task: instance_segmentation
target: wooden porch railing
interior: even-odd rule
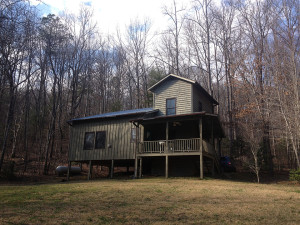
[[[169,140],[168,143],[168,147],[169,153],[182,152],[193,152],[200,151],[200,138],[195,138],[191,139],[179,139]],[[141,145],[141,153],[166,153],[167,151],[167,145],[166,140],[160,140],[156,141],[144,141]]]
[[[141,142],[142,146],[141,151],[143,153],[163,153],[165,152],[165,148],[166,142],[165,140],[161,140],[157,141],[144,141],[142,144]]]
[[[169,152],[191,152],[200,151],[200,138],[194,138],[192,139],[181,139],[169,140]]]
[[[169,140],[168,143],[168,152],[167,151],[167,144],[166,140],[148,141],[146,141],[142,142],[139,148],[139,153],[179,153],[194,152],[199,152],[200,150],[200,138],[194,138],[190,139],[179,139]],[[209,153],[210,155],[214,156],[215,164],[216,165],[218,170],[220,170],[219,159],[219,157],[216,153],[212,144],[204,140],[202,142],[202,147],[203,152]]]

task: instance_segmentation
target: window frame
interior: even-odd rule
[[[106,135],[106,131],[96,131],[95,138],[95,142],[94,149],[106,149],[106,142],[107,136]],[[100,133],[104,134],[104,145],[101,145],[99,148],[97,145],[97,134],[101,134]]]
[[[173,97],[175,98],[167,98],[166,101],[166,115],[176,115],[176,108],[177,102],[177,98]],[[174,107],[170,108],[168,108],[168,101],[170,101],[171,100],[175,100],[175,103]],[[168,114],[168,110],[170,109],[174,109],[174,114]]]
[[[83,151],[84,150],[93,150],[95,145],[95,132],[85,132],[84,139]],[[87,143],[87,135],[90,135],[91,133],[93,136],[93,138],[92,142],[94,142],[90,145],[92,146],[88,148]]]
[[[139,139],[139,128],[135,127],[131,127],[130,133],[130,137],[131,143],[135,143],[137,139],[138,141]],[[133,138],[133,130],[135,130],[135,138]]]

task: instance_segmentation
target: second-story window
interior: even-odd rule
[[[176,98],[169,98],[171,99],[167,99],[166,102],[166,115],[175,115],[176,113]]]

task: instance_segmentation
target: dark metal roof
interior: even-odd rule
[[[157,109],[149,108],[143,108],[141,109],[137,109],[121,111],[105,113],[104,114],[100,114],[86,117],[76,118],[69,121],[68,122],[80,121],[85,120],[97,119],[104,118],[111,118],[124,116],[135,115],[150,113],[158,111]]]

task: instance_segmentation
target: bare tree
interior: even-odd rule
[[[260,148],[261,136],[261,129],[257,125],[252,119],[256,120],[253,118],[251,119],[252,114],[250,117],[246,116],[247,118],[242,119],[239,124],[241,129],[243,138],[247,140],[248,146],[248,150],[251,153],[242,158],[245,160],[243,162],[255,173],[257,181],[257,183],[260,183],[260,179],[261,159],[261,152]]]
[[[277,17],[276,23],[273,24],[272,29],[273,41],[272,45],[269,49],[269,58],[268,62],[271,70],[274,76],[275,91],[274,96],[275,96],[274,107],[279,108],[279,112],[282,117],[281,123],[285,124],[286,136],[286,140],[291,143],[291,147],[294,154],[296,167],[300,169],[299,152],[299,143],[300,119],[299,115],[300,111],[299,84],[300,84],[299,75],[300,56],[299,45],[300,36],[299,35],[300,26],[299,19],[300,19],[299,14],[300,5],[299,1],[288,0],[275,2]]]
[[[12,128],[12,124],[14,120],[15,112],[15,105],[18,92],[18,87],[27,80],[24,76],[26,69],[25,62],[27,51],[28,41],[26,40],[30,37],[23,34],[31,35],[31,31],[27,31],[28,25],[31,19],[27,16],[32,14],[32,9],[27,4],[20,1],[11,1],[5,2],[1,1],[0,28],[0,57],[0,66],[1,76],[0,80],[2,81],[0,93],[3,93],[5,87],[8,89],[9,103],[6,119],[3,139],[1,151],[0,166],[0,172],[2,167],[6,150],[7,150],[8,139]]]
[[[183,6],[178,7],[178,3],[174,0],[173,1],[171,8],[165,5],[163,7],[163,14],[167,16],[170,20],[171,21],[169,29],[165,31],[164,38],[164,39],[169,40],[166,45],[163,46],[167,48],[169,52],[169,56],[172,58],[172,62],[171,67],[169,72],[171,73],[175,73],[178,75],[185,75],[181,73],[180,66],[180,60],[183,61],[182,57],[180,57],[182,49],[181,50],[180,42],[181,30],[182,32],[183,25],[185,21],[185,7]],[[175,47],[173,43],[173,42],[175,42]],[[170,38],[167,37],[169,36]]]
[[[209,93],[213,96],[213,89],[212,82],[213,82],[211,66],[212,66],[211,50],[212,46],[212,33],[214,18],[212,11],[214,7],[212,0],[194,0],[193,3],[193,8],[192,14],[189,15],[188,20],[192,23],[190,23],[188,28],[191,33],[189,37],[193,40],[191,43],[196,52],[196,55],[198,59],[199,67],[201,70],[205,70],[207,74],[207,88]]]
[[[247,57],[244,61],[243,68],[242,70],[246,70],[247,75],[242,77],[244,80],[246,85],[251,89],[254,94],[256,104],[261,121],[261,128],[263,131],[264,161],[270,173],[273,173],[273,166],[272,155],[270,147],[270,115],[267,88],[270,83],[271,78],[266,66],[266,50],[268,43],[268,37],[271,27],[273,21],[271,16],[272,12],[272,9],[270,1],[261,1],[257,0],[257,1],[244,4],[243,7],[239,8],[240,16],[240,21],[239,25],[243,28],[250,46]]]
[[[145,98],[147,98],[147,83],[148,67],[146,58],[148,53],[148,36],[151,25],[150,21],[146,19],[142,22],[136,19],[127,27],[126,32],[127,32],[125,38],[122,38],[119,32],[118,39],[118,44],[126,54],[127,57],[125,59],[127,67],[127,78],[129,90],[130,98],[130,108],[139,108],[145,105]],[[134,98],[137,101],[134,104]]]
[[[225,83],[226,91],[226,104],[221,104],[224,108],[227,104],[227,110],[224,118],[228,125],[228,135],[230,143],[230,155],[232,155],[233,145],[234,140],[236,137],[235,133],[236,129],[234,120],[235,102],[234,83],[236,70],[238,69],[240,64],[243,57],[238,57],[242,55],[239,51],[243,48],[239,45],[239,41],[241,37],[237,24],[236,11],[231,1],[223,1],[219,10],[215,10],[214,13],[216,21],[215,25],[216,27],[215,31],[216,41],[218,44],[222,55],[221,62],[224,68]],[[219,90],[220,85],[217,85],[217,93],[218,91],[217,99],[219,100],[220,97]],[[219,83],[220,76],[217,72],[216,78]],[[216,49],[218,48],[214,47]]]

